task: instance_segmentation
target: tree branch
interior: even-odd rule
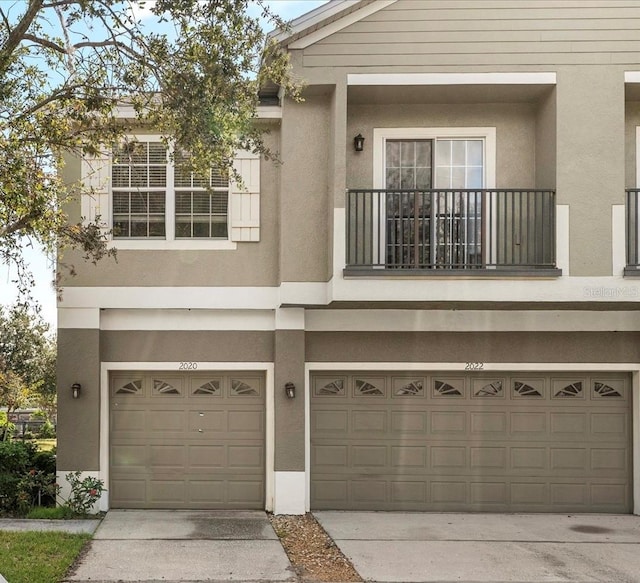
[[[36,43],[40,45],[51,49],[63,54],[66,54],[66,50],[58,44],[43,38],[38,37],[29,33],[25,33],[23,36],[23,40],[29,40]]]
[[[5,237],[11,235],[28,227],[31,222],[38,217],[40,213],[38,209],[34,209],[22,217],[11,223],[1,228],[0,229],[0,238]]]
[[[12,55],[15,50],[23,40],[26,33],[42,7],[44,0],[31,0],[27,10],[18,24],[11,32],[0,50],[0,78],[4,77],[4,75],[9,67]]]

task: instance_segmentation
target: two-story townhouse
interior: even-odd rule
[[[640,512],[640,352],[638,199],[640,171],[640,5],[630,0],[334,0],[298,19],[279,39],[291,56],[295,74],[305,82],[304,103],[278,96],[277,104],[261,108],[260,123],[270,124],[269,144],[281,154],[280,166],[241,153],[236,165],[245,180],[244,191],[213,173],[206,185],[174,171],[156,135],[141,133],[137,150],[128,157],[70,163],[68,176],[93,181],[100,194],[75,208],[75,217],[102,215],[118,250],[118,261],[83,266],[65,285],[59,309],[59,474],[75,469],[103,478],[109,487],[101,508],[265,508],[280,513],[301,513],[308,509],[369,509],[589,512]]]

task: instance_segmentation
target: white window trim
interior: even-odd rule
[[[373,161],[373,185],[375,189],[382,189],[386,188],[385,173],[385,145],[387,140],[396,139],[416,140],[457,138],[480,139],[484,140],[484,149],[485,163],[483,184],[485,189],[491,189],[496,188],[496,127],[469,127],[451,128],[443,127],[441,128],[374,128]]]
[[[150,239],[138,238],[134,239],[118,238],[109,235],[108,247],[125,250],[237,250],[237,243],[231,240],[231,187],[228,190],[227,225],[227,239],[175,239],[175,201],[174,168],[173,163],[167,162],[167,177],[165,219],[165,239]],[[110,232],[113,228],[113,194],[111,176],[112,157],[109,157],[109,181],[108,192],[110,204],[110,208],[107,225]],[[127,138],[140,141],[161,141],[162,137],[160,134],[128,134]],[[173,145],[170,141],[168,148],[169,155],[173,150]]]

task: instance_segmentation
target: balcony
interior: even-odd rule
[[[556,266],[556,223],[555,190],[503,190],[493,189],[471,190],[355,190],[347,190],[346,211],[346,259],[345,276],[375,276],[456,275],[490,277],[519,276],[557,276],[562,273]]]

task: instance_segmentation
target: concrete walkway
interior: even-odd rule
[[[435,514],[376,512],[315,512],[315,516],[365,580],[378,582],[509,583],[574,582],[638,583],[640,579],[640,517],[623,515],[575,515]]]
[[[101,521],[96,519],[61,520],[35,519],[0,519],[0,530],[17,532],[38,531],[44,531],[65,532],[75,534],[92,534],[97,528]]]
[[[67,581],[76,583],[138,582],[160,581],[167,583],[213,581],[273,582],[296,581],[288,559],[264,512],[166,511],[111,510],[98,528],[88,551]]]

